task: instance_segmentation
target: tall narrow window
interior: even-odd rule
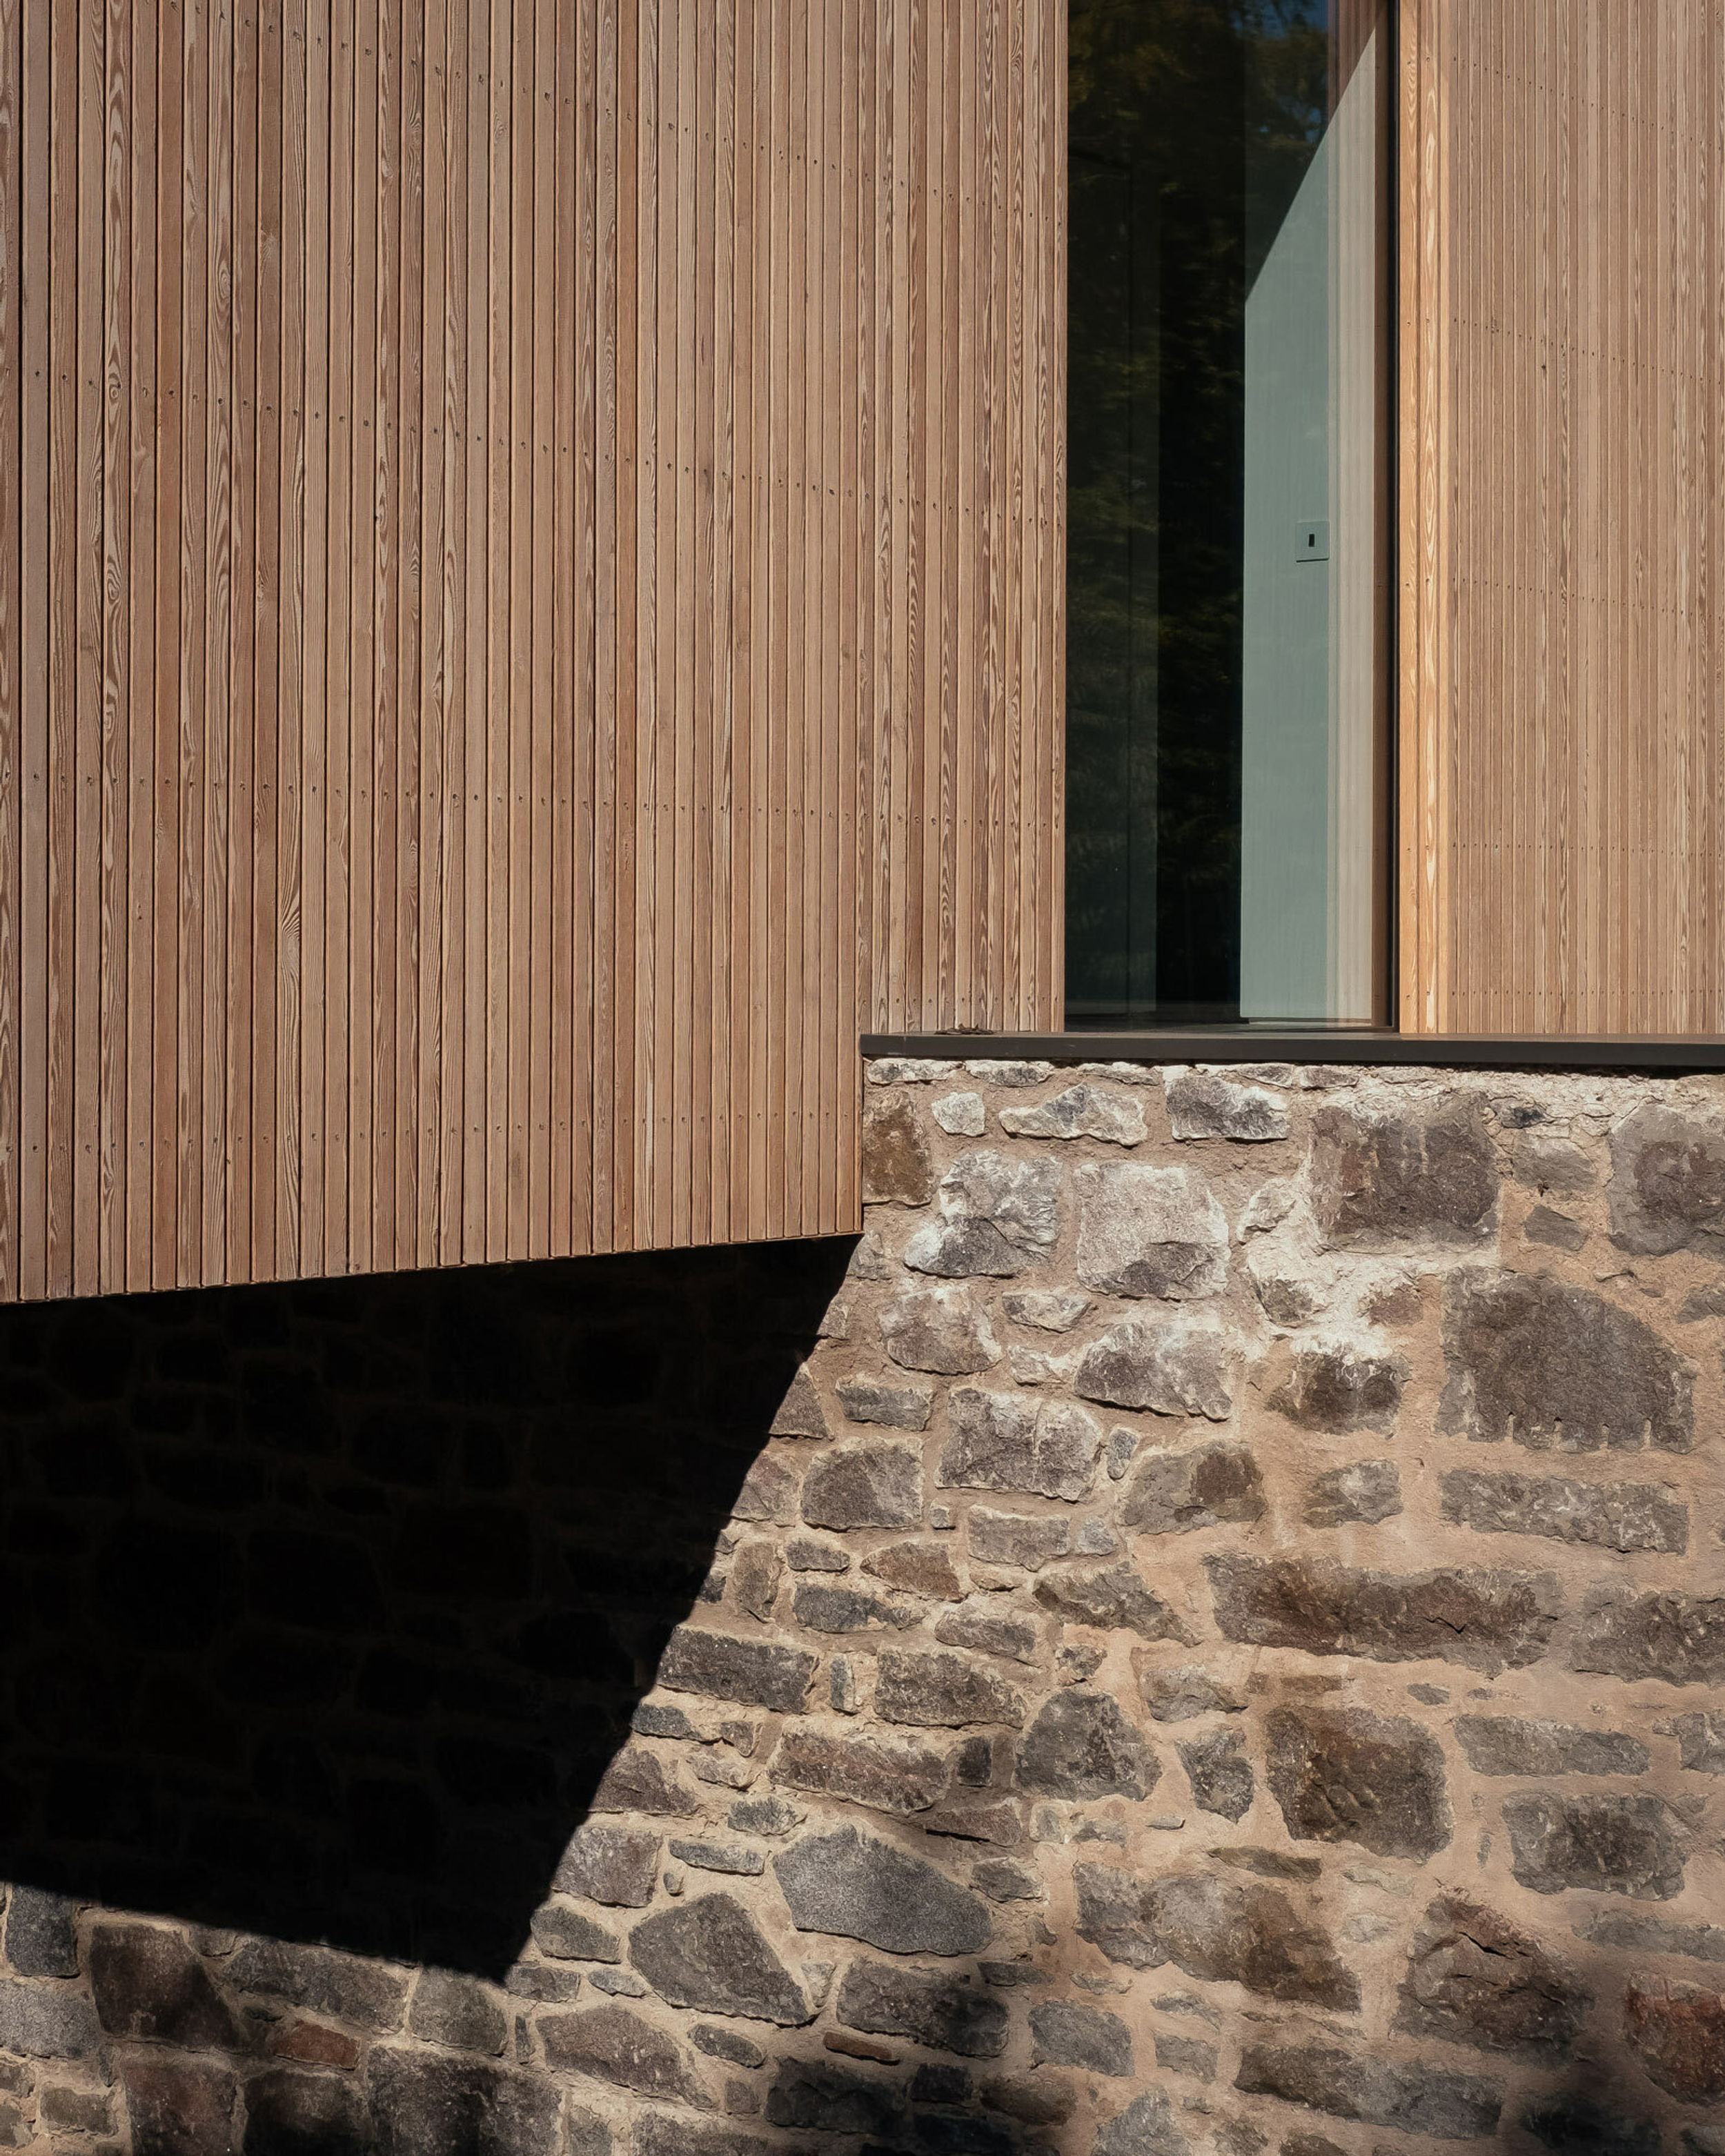
[[[1368,1024],[1384,1016],[1387,978],[1388,380],[1390,38],[1387,0],[1070,0],[1068,606],[1068,1019],[1070,1024],[1224,1023],[1243,1019]]]

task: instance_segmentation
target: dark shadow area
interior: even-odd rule
[[[8,1308],[0,1316],[7,1589],[0,1668],[0,1876],[81,1899],[497,1976],[511,1964],[673,1626],[703,1594],[722,1527],[853,1247],[828,1240]]]

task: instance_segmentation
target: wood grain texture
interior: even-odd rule
[[[1060,578],[1065,9],[1055,0],[0,0],[0,1297],[82,1293],[843,1230],[858,1223],[859,1032],[914,1027],[1044,1029],[1060,1023]]]
[[[1725,411],[1725,8],[1706,0],[1402,0],[1400,1000],[1405,1029],[1460,1033],[1684,1034],[1725,1031],[1725,660],[1718,603],[1725,501],[1719,415]]]

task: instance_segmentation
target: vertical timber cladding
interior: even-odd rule
[[[1402,0],[1402,1024],[1418,1031],[1702,1032],[1725,1029],[1725,682],[1717,595],[1725,521],[1725,326],[1718,302],[1725,267],[1725,9],[1703,0]]]
[[[839,1230],[855,1223],[859,1029],[1058,1024],[1065,5],[1042,0],[0,0],[0,1295],[30,1296]]]

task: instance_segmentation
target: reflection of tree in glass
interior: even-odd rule
[[[1260,0],[1259,6],[1235,8],[1236,16],[1255,18],[1257,26],[1248,32],[1249,59],[1245,138],[1246,259],[1246,288],[1255,281],[1312,157],[1328,117],[1332,54],[1323,0]]]
[[[1069,991],[1076,1007],[1130,1015],[1134,997],[1221,1015],[1237,1005],[1245,296],[1310,159],[1327,108],[1328,54],[1323,0],[1072,0],[1070,36],[1071,103],[1069,508]],[[1155,937],[1153,970],[1132,947]]]

